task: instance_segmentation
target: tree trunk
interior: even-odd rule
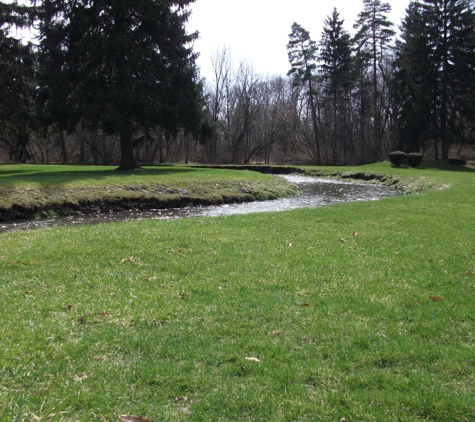
[[[159,149],[159,163],[161,164],[165,163],[164,150],[165,146],[164,141],[164,136],[162,133],[159,139],[160,140]]]
[[[61,160],[63,164],[66,164],[68,161],[68,159],[66,147],[66,143],[64,133],[61,129],[59,134],[60,140],[61,156]]]
[[[86,160],[85,149],[85,142],[83,137],[81,135],[80,142],[80,153],[79,160],[80,164],[85,164]]]
[[[337,90],[335,87],[333,90],[333,95],[332,126],[331,148],[332,152],[332,164],[337,166],[338,156],[338,147],[337,142],[338,144],[337,123]]]
[[[312,120],[314,132],[314,139],[316,151],[317,165],[321,165],[321,159],[320,146],[318,134],[317,115],[316,106],[314,102],[314,99],[312,91],[312,86],[310,82],[309,84],[309,88],[310,92],[309,96],[312,116]]]
[[[136,163],[134,156],[134,149],[132,135],[132,125],[130,121],[128,122],[123,122],[123,124],[120,133],[120,137],[121,153],[120,164],[118,170],[131,170],[139,168]]]
[[[440,111],[441,119],[440,125],[441,143],[441,157],[443,161],[448,159],[449,142],[447,130],[448,116],[448,70],[449,66],[448,53],[448,23],[445,18],[445,13],[444,18],[443,26],[444,24],[443,43],[442,69],[441,98],[441,113]],[[444,9],[446,7],[444,1]]]
[[[190,147],[190,136],[191,135],[187,134],[185,136],[184,134],[185,148],[185,164],[187,164],[189,163]]]
[[[373,27],[373,120],[373,146],[375,154],[370,158],[373,160],[380,155],[379,129],[379,116],[377,102],[377,95],[378,91],[377,82],[377,53],[376,38],[375,27]]]

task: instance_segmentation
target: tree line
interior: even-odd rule
[[[395,25],[389,21],[390,5],[379,0],[363,0],[363,8],[353,26],[355,35],[350,36],[336,8],[325,20],[318,42],[298,23],[293,23],[287,46],[290,72],[285,76],[269,76],[256,73],[250,63],[234,64],[229,50],[223,48],[212,57],[212,77],[201,78],[192,46],[197,34],[187,34],[185,27],[193,0],[175,1],[137,0],[45,0],[32,6],[0,3],[0,151],[12,161],[117,164],[125,170],[144,164],[171,162],[187,162],[248,164],[254,162],[289,162],[328,165],[357,164],[382,160],[392,149],[429,154],[434,158],[447,159],[451,150],[474,144],[475,110],[475,16],[472,0],[423,0],[410,2],[396,36]],[[13,29],[33,25],[39,30],[38,45],[23,45],[14,35]]]

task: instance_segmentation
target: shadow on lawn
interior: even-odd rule
[[[414,168],[407,165],[401,165],[400,167],[390,166],[395,169],[400,169],[405,170],[403,169],[411,170],[409,169],[421,170],[444,171],[456,172],[473,173],[475,172],[475,167],[471,166],[451,165],[445,162],[435,161],[431,161],[433,162],[428,162]]]
[[[100,180],[114,178],[122,178],[121,184],[127,183],[124,177],[131,176],[144,177],[154,176],[158,177],[167,176],[173,174],[182,174],[190,172],[205,171],[208,169],[201,170],[196,168],[174,167],[146,167],[141,170],[132,170],[128,171],[118,170],[114,167],[98,169],[84,170],[75,170],[71,167],[56,171],[47,171],[45,166],[35,166],[32,167],[28,166],[14,170],[7,170],[3,171],[0,165],[0,183],[5,187],[12,187],[19,182],[34,182],[46,187],[61,187],[61,185],[74,181]],[[137,183],[137,178],[133,180]]]
[[[418,167],[418,169],[426,170],[447,171],[456,172],[475,173],[475,167],[471,167],[456,165],[451,165],[444,162],[433,161],[433,162],[424,163],[422,167]]]

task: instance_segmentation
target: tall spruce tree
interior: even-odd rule
[[[137,167],[134,156],[134,134],[138,131],[146,132],[158,126],[171,134],[181,128],[191,132],[199,126],[201,114],[201,87],[197,80],[195,57],[190,45],[198,34],[187,34],[185,27],[190,12],[185,8],[195,0],[78,0],[74,2],[63,0],[43,0],[40,27],[41,100],[46,114],[52,122],[58,122],[65,128],[73,131],[81,121],[92,129],[100,129],[106,133],[119,135],[121,151],[120,169],[132,169]]]
[[[372,103],[373,125],[373,148],[377,150],[380,148],[380,116],[378,100],[381,95],[380,84],[378,84],[378,76],[381,72],[383,60],[395,33],[393,29],[393,23],[388,20],[387,15],[391,12],[391,7],[389,3],[382,3],[381,0],[363,0],[364,10],[359,14],[354,26],[357,31],[354,41],[357,45],[359,59],[366,59],[370,62],[372,85]],[[365,67],[361,66],[362,70]]]
[[[398,45],[396,83],[400,93],[400,108],[398,118],[400,146],[409,145],[413,148],[425,149],[427,140],[433,140],[435,148],[435,157],[439,158],[438,146],[441,145],[441,159],[447,159],[450,145],[455,142],[467,141],[467,133],[472,133],[475,122],[475,17],[471,0],[425,0],[411,3],[406,12],[402,27],[401,40]]]
[[[434,95],[437,91],[437,68],[431,58],[431,47],[428,41],[428,33],[422,10],[421,3],[411,2],[406,11],[406,15],[402,22],[400,38],[396,45],[396,71],[393,83],[392,95],[394,100],[397,120],[396,128],[398,144],[397,148],[404,151],[415,152],[426,149],[430,141],[432,129],[437,120],[434,120],[437,101]]]
[[[35,81],[35,58],[30,44],[24,46],[21,41],[9,35],[13,27],[20,28],[28,24],[33,11],[27,7],[18,5],[14,3],[2,3],[0,5],[0,140],[7,148],[12,158],[24,162],[28,157],[27,148],[31,127],[33,123],[33,109]]]
[[[450,145],[454,142],[462,140],[466,127],[475,125],[475,14],[470,0],[424,0],[421,6],[425,23],[427,27],[426,40],[430,50],[429,57],[436,72],[436,82],[430,95],[434,98],[433,109],[435,126],[432,133],[435,138],[440,140],[442,159],[447,159]]]
[[[346,112],[349,100],[349,93],[354,79],[352,50],[351,45],[351,39],[349,34],[343,27],[343,20],[340,20],[338,10],[334,8],[331,15],[324,22],[324,26],[320,43],[319,61],[321,62],[320,67],[320,72],[324,86],[323,95],[328,107],[331,111],[331,147],[333,164],[337,164],[338,159],[339,139],[343,138],[340,128],[345,122],[347,116]]]
[[[314,142],[317,164],[321,164],[321,152],[319,136],[318,132],[316,75],[317,65],[317,56],[318,48],[316,42],[311,39],[308,31],[298,24],[294,22],[287,46],[288,57],[291,68],[287,74],[292,77],[294,87],[303,87],[305,91],[309,101],[314,137]]]

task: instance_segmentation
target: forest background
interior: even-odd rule
[[[272,163],[319,164],[361,164],[383,160],[390,151],[420,152],[428,159],[446,159],[453,156],[469,159],[473,157],[475,110],[475,17],[472,0],[426,0],[410,3],[396,37],[396,25],[388,19],[391,6],[378,0],[364,0],[351,36],[337,8],[327,17],[317,42],[298,22],[292,25],[287,44],[289,71],[287,76],[258,74],[249,62],[233,63],[230,50],[223,46],[212,58],[212,74],[206,79],[200,76],[193,44],[199,34],[185,31],[194,1],[130,1],[122,0],[65,2],[57,0],[46,0],[32,5],[0,3],[0,162],[119,164],[123,168],[134,168],[140,165],[170,162],[225,164]],[[15,28],[32,28],[39,32],[38,44],[23,45]]]

